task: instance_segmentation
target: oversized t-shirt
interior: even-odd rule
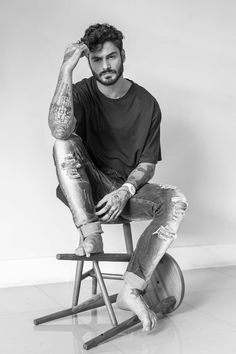
[[[141,162],[147,162],[156,164],[161,159],[160,138],[160,130],[161,112],[158,104],[156,100],[146,89],[131,81],[131,86],[125,95],[117,99],[110,98],[101,93],[94,78],[90,77],[89,79],[85,79],[73,85],[74,114],[77,121],[75,133],[81,137],[86,148],[95,165],[108,176],[117,181],[123,183],[127,178],[131,171]]]

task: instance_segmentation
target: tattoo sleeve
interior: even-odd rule
[[[126,183],[130,183],[134,185],[135,188],[137,189],[142,186],[146,183],[153,177],[155,170],[155,164],[151,163],[147,163],[143,162],[144,163],[141,163],[131,172],[126,181]]]
[[[71,134],[74,130],[76,124],[76,120],[73,113],[72,83],[72,74],[64,72],[61,68],[58,80],[57,86],[50,106],[49,113],[49,117],[48,122],[53,136],[58,139],[67,139]]]

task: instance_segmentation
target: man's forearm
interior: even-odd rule
[[[126,181],[126,183],[130,183],[134,186],[136,190],[142,186],[146,183],[153,177],[155,170],[155,164],[151,163],[147,163],[143,162],[144,163],[141,163],[131,172]]]
[[[59,76],[57,85],[56,90],[51,103],[49,111],[49,126],[51,130],[53,136],[58,139],[67,139],[71,134],[74,130],[76,124],[76,120],[73,113],[72,85],[72,72],[63,69],[62,66]]]
[[[81,57],[88,56],[89,50],[87,46],[82,42],[79,41],[68,45],[65,51],[64,56],[63,63],[61,68],[57,85],[55,93],[50,107],[49,114],[49,126],[51,130],[53,136],[58,139],[68,139],[74,130],[76,125],[76,120],[74,116],[73,108],[72,85],[72,73],[77,64]]]

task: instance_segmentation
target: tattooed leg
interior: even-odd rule
[[[142,323],[143,327],[143,331],[149,332],[155,328],[157,324],[157,319],[156,315],[148,306],[145,302],[139,290],[135,289],[134,289],[127,283],[125,283],[117,298],[117,306],[122,309],[131,311],[137,315]]]
[[[85,253],[88,257],[92,253],[103,251],[103,247],[101,235],[102,231],[100,222],[95,214],[95,209],[92,196],[91,186],[84,167],[85,163],[86,163],[82,153],[82,143],[80,137],[73,137],[67,140],[56,140],[54,147],[54,158],[59,182],[62,190],[68,202],[76,227],[80,229],[81,233],[82,242],[76,252],[81,255]]]

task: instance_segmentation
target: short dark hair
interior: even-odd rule
[[[85,34],[84,35],[81,39],[88,47],[91,52],[95,51],[101,48],[102,48],[103,44],[108,41],[112,42],[119,50],[121,52],[123,48],[123,39],[124,37],[121,31],[117,30],[115,27],[110,25],[106,23],[101,24],[97,23],[98,24],[92,25],[85,30]]]

